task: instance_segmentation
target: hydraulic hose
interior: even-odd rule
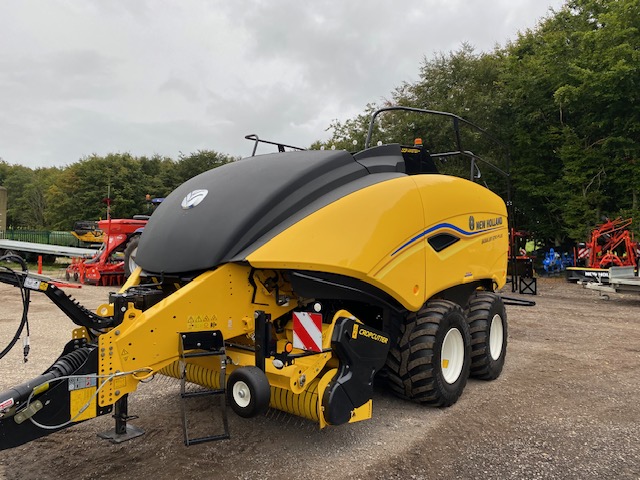
[[[30,300],[30,291],[24,287],[22,277],[12,269],[4,265],[0,265],[0,269],[4,270],[9,273],[15,276],[17,284],[20,290],[23,304],[23,311],[20,323],[14,336],[7,345],[0,353],[0,360],[13,348],[20,338],[25,327],[27,332],[24,342],[23,356],[26,363],[29,351],[29,336],[28,311]],[[26,274],[28,271],[28,267],[24,259],[14,254],[10,254],[0,257],[0,262],[5,261],[17,261],[22,266],[22,272]]]
[[[58,378],[73,374],[88,358],[92,348],[88,347],[84,347],[73,351],[61,357],[43,374],[31,380],[0,393],[0,406],[4,406],[7,409],[14,406],[17,407],[25,403],[36,387],[47,383]]]

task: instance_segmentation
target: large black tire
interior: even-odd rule
[[[125,277],[128,278],[131,274],[137,267],[136,258],[140,235],[134,235],[128,242],[124,252],[124,259]]]
[[[227,401],[236,414],[245,418],[250,418],[265,413],[269,406],[270,396],[270,384],[264,372],[258,368],[253,366],[238,368],[232,372],[227,382]]]
[[[478,379],[491,380],[498,378],[502,371],[505,362],[507,347],[507,318],[505,308],[501,299],[497,294],[489,292],[475,292],[471,298],[465,310],[471,333],[471,376]]]
[[[409,314],[400,326],[400,334],[395,344],[390,350],[385,370],[388,385],[396,395],[423,404],[441,407],[446,407],[455,403],[462,393],[466,385],[470,369],[470,335],[468,323],[460,306],[452,302],[444,300],[435,300],[428,302],[419,312]]]

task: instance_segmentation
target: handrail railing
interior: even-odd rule
[[[257,134],[250,134],[245,136],[244,138],[255,142],[251,157],[252,156],[255,156],[257,149],[259,143],[263,143],[277,146],[279,152],[285,152],[285,148],[288,148],[301,151],[307,150],[305,148],[288,145],[280,142],[276,142],[260,139]]]

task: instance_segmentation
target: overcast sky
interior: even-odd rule
[[[328,137],[327,127],[333,119],[345,120],[363,111],[367,103],[379,102],[404,81],[415,81],[423,58],[458,49],[464,40],[483,52],[516,38],[517,32],[534,27],[541,18],[564,3],[560,0],[172,0],[0,0],[0,159],[31,167],[68,165],[87,155],[126,151],[134,155],[164,154],[173,158],[205,148],[236,156],[250,156],[252,145],[243,136],[253,132],[263,138],[303,146]]]

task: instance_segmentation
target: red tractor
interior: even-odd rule
[[[594,229],[591,234],[590,241],[579,245],[574,253],[575,264],[589,268],[606,269],[612,266],[636,266],[638,261],[638,255],[639,243],[634,241],[632,232],[628,228],[632,222],[632,218],[626,219],[618,218],[614,220],[608,220]]]
[[[133,219],[118,219],[102,220],[98,222],[98,228],[104,232],[104,242],[94,257],[87,259],[73,259],[72,263],[66,268],[66,280],[74,279],[83,283],[106,286],[124,284],[125,275],[125,262],[129,261],[125,254],[125,249],[129,252],[135,250],[131,247],[137,244],[138,238],[141,230],[146,224],[149,216],[140,216]]]

